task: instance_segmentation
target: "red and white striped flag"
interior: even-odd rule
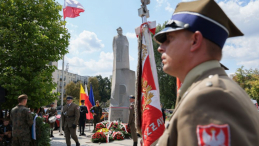
[[[66,17],[74,18],[81,15],[78,14],[85,11],[83,7],[80,3],[75,0],[65,0],[64,4],[63,13],[64,21]]]
[[[135,108],[136,116],[137,129],[142,135],[143,141],[143,145],[146,146],[154,145],[163,133],[165,128],[161,109],[160,102],[160,96],[158,80],[156,67],[154,55],[153,46],[151,35],[151,30],[154,30],[156,28],[155,21],[153,22],[148,22],[153,25],[147,25],[149,28],[141,26],[135,30],[140,29],[140,34],[136,34],[143,39],[139,43],[139,53],[138,68],[137,75],[138,79],[136,87],[137,87],[136,94],[136,110]]]

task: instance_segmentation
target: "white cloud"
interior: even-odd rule
[[[243,6],[240,6],[240,2],[229,1],[225,2],[218,2],[221,7],[238,28],[245,34],[243,37],[232,38],[228,39],[223,49],[223,59],[231,59],[236,61],[238,66],[239,65],[243,65],[247,68],[252,68],[259,67],[259,40],[259,26],[258,28],[259,20],[259,10],[258,8],[259,4],[259,0],[255,0],[257,1],[250,1],[247,5]]]
[[[81,75],[86,75],[90,76],[101,75],[105,77],[110,77],[108,76],[112,75],[113,63],[113,54],[112,52],[108,52],[106,53],[102,51],[99,56],[98,60],[93,60],[86,61],[82,59],[77,57],[73,57],[69,58],[70,57],[65,57],[65,64],[68,63],[69,63],[69,72],[75,73]],[[59,65],[59,69],[62,69],[62,63],[60,60]]]
[[[127,38],[133,39],[137,38],[135,33],[126,32],[128,33],[124,34],[128,37]]]
[[[134,59],[130,54],[129,57],[129,61],[134,61]]]
[[[243,6],[243,7],[239,5],[239,2],[235,2],[234,0],[229,0],[231,1],[223,2],[219,2],[220,7],[225,11],[230,18],[246,36],[251,35],[258,35],[259,27],[258,28],[259,18],[259,0],[254,1],[250,1],[247,5]]]
[[[165,10],[171,13],[175,12],[174,11],[174,10],[171,6],[169,2],[167,2],[167,6],[166,6]]]
[[[90,53],[93,52],[98,51],[104,47],[104,45],[101,40],[97,38],[97,35],[93,32],[87,31],[85,30],[78,35],[80,36],[75,36],[77,37],[71,39],[70,42],[69,48],[69,52],[73,54],[77,54],[86,52]]]
[[[163,3],[167,1],[168,0],[156,0],[158,4],[157,7],[161,7]]]

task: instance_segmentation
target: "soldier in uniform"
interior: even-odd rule
[[[130,96],[130,100],[129,98],[130,102],[130,106],[129,108],[130,112],[129,115],[128,126],[130,127],[131,135],[131,136],[133,140],[133,146],[137,146],[138,141],[138,137],[136,132],[135,123],[135,114],[134,110],[135,100],[135,96],[131,95]]]
[[[211,145],[238,146],[259,145],[259,115],[257,110],[253,105],[250,98],[244,90],[232,80],[228,77],[226,73],[219,63],[222,57],[222,49],[227,38],[237,36],[243,36],[242,32],[236,27],[214,0],[200,0],[189,2],[182,2],[178,4],[173,15],[163,30],[159,32],[154,36],[154,40],[160,44],[158,50],[161,54],[162,63],[164,64],[163,71],[168,74],[179,78],[183,84],[180,89],[177,99],[175,109],[169,123],[166,128],[163,134],[158,141],[158,146],[180,146]]]
[[[100,122],[100,119],[102,115],[102,109],[99,105],[99,101],[97,99],[96,103],[97,104],[90,109],[90,110],[93,114],[94,122],[94,130],[92,131],[95,131],[96,126],[97,125],[95,124]]]
[[[65,133],[66,141],[67,146],[71,146],[70,136],[76,142],[76,146],[80,146],[80,144],[78,140],[78,138],[76,134],[76,129],[78,122],[80,114],[79,111],[79,106],[73,103],[73,97],[69,96],[65,99],[67,100],[67,104],[63,107],[63,110],[61,115],[62,123],[65,125],[61,126]]]
[[[85,100],[81,100],[81,104],[82,104],[80,107],[80,112],[79,125],[80,135],[78,136],[85,135],[84,133],[86,118],[86,113],[88,113],[87,107],[83,104],[85,104]]]
[[[53,116],[56,116],[57,114],[57,109],[52,106],[54,106],[54,102],[50,104],[52,105],[49,106],[51,106],[46,112],[46,114],[50,115],[47,117],[49,118]],[[53,130],[55,122],[51,123],[48,121],[48,122],[50,126],[50,137],[54,137],[53,134]]]
[[[31,114],[29,109],[25,107],[27,103],[28,96],[24,94],[23,94],[19,96],[18,99],[19,104],[11,110],[11,114],[10,115],[12,123],[12,145],[15,146],[29,146],[31,141],[30,130],[31,125],[32,127],[33,122],[33,118]]]

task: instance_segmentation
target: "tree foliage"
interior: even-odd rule
[[[99,89],[99,93],[101,100],[100,98],[100,102],[105,102],[110,99],[111,93],[111,82],[108,78],[108,77],[103,78],[101,77],[103,76],[99,75],[95,77],[98,79]]]
[[[0,79],[0,83],[8,92],[7,100],[3,106],[9,109],[17,104],[17,97],[21,94],[27,94],[29,98],[28,102],[28,106],[33,108],[48,104],[57,98],[57,94],[50,92],[56,87],[56,83],[53,82],[52,75],[56,68],[57,67],[46,65],[50,63],[61,59],[63,55],[67,53],[68,40],[70,36],[65,28],[64,29],[65,22],[61,21],[61,17],[58,12],[62,10],[62,6],[51,0],[2,0],[0,4]]]
[[[94,96],[95,102],[97,100],[101,101],[101,98],[99,94],[99,83],[97,77],[90,77],[88,80],[88,85],[87,86],[88,90],[88,94],[90,94],[90,83],[92,85]]]
[[[80,82],[74,83],[72,80],[70,83],[65,86],[65,95],[64,99],[66,100],[65,96],[66,97],[69,95],[73,97],[73,99],[74,103],[79,104],[80,92],[80,84],[83,84]],[[64,101],[63,103],[65,103]]]
[[[243,66],[240,68],[238,68],[233,79],[235,81],[246,91],[251,98],[257,100],[258,104],[259,102],[259,70],[257,69],[252,69],[246,70],[248,69],[242,69],[244,68]]]
[[[160,97],[161,103],[165,104],[164,105],[164,108],[169,108],[174,107],[176,100],[176,78],[164,73],[163,68],[163,64],[161,59],[161,55],[157,50],[159,46],[154,40],[153,43],[154,53],[156,65],[158,76],[159,85],[160,93]],[[156,33],[162,30],[165,26],[167,22],[166,22],[162,25],[158,24],[156,28]]]

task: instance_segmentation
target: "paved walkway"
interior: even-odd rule
[[[91,140],[91,135],[95,134],[89,131],[89,126],[86,126],[85,131],[86,136],[79,136],[78,137],[79,133],[78,131],[77,134],[80,144],[80,146],[97,146],[101,145],[106,146],[132,146],[133,144],[133,140],[131,139],[126,139],[119,141],[113,141],[109,143],[92,143]],[[65,138],[64,135],[59,135],[59,130],[56,130],[53,132],[54,138],[51,138],[51,146],[66,146]],[[71,146],[75,146],[75,143],[71,137]],[[93,126],[90,126],[90,130],[92,131],[93,130]],[[138,141],[138,145],[140,146],[140,144]],[[140,141],[140,138],[137,139]]]

